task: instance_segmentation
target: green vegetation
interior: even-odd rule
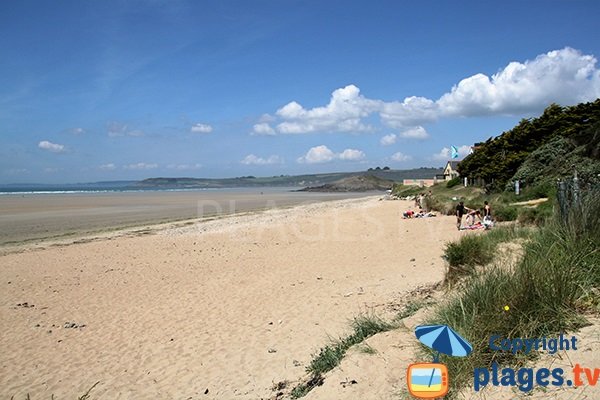
[[[475,347],[471,356],[463,358],[442,357],[440,361],[447,364],[453,378],[451,395],[456,395],[457,390],[468,383],[472,375],[473,368],[489,366],[492,362],[519,365],[527,361],[525,356],[508,352],[493,352],[489,349],[488,340],[494,333],[506,337],[535,337],[550,336],[582,327],[586,323],[582,313],[589,312],[600,313],[600,300],[597,295],[600,285],[600,194],[592,192],[583,199],[581,208],[574,208],[566,222],[556,217],[549,220],[539,229],[529,233],[524,245],[523,258],[511,269],[496,267],[481,269],[469,268],[461,271],[467,280],[460,291],[439,308],[428,323],[449,325],[464,335]],[[497,243],[523,234],[519,232],[500,232],[495,238],[492,231],[480,238],[464,240],[447,247],[446,258],[454,264],[463,265],[466,261],[455,254],[460,250],[477,255],[480,251],[478,247],[485,249],[492,245],[485,240]],[[510,312],[503,311],[504,305],[510,305]],[[484,256],[480,261],[484,263],[488,260]]]
[[[475,151],[459,163],[458,168],[461,177],[484,181],[489,192],[510,188],[512,180],[519,179],[527,187],[554,181],[558,178],[567,176],[572,174],[573,165],[577,165],[582,181],[586,182],[600,173],[599,153],[600,139],[600,99],[593,102],[580,104],[570,107],[561,107],[555,104],[548,107],[539,118],[525,119],[512,129],[495,138],[491,138],[479,146]]]
[[[315,387],[323,384],[323,374],[333,369],[340,363],[348,349],[354,345],[361,343],[369,337],[381,332],[389,331],[397,326],[386,322],[376,317],[370,316],[361,316],[354,319],[351,324],[353,332],[348,336],[332,341],[332,343],[320,349],[319,353],[315,355],[306,370],[310,375],[308,381],[300,384],[291,391],[292,398],[298,398],[302,397]]]
[[[446,277],[446,283],[454,283],[460,278],[466,275],[474,275],[476,266],[484,266],[493,261],[498,245],[504,242],[514,241],[520,238],[525,238],[529,235],[530,231],[526,229],[513,226],[498,227],[491,231],[476,235],[466,235],[456,242],[447,243],[444,252],[444,259],[448,262],[449,268]]]
[[[446,183],[446,187],[448,188],[452,188],[460,184],[460,177],[456,177],[456,178],[451,179]]]
[[[271,187],[316,186],[331,183],[346,178],[364,175],[364,171],[357,172],[331,173],[298,175],[294,176],[286,175],[281,175],[269,177],[261,177],[247,176],[232,178],[215,179],[182,177],[174,178],[149,178],[129,186],[136,189],[201,188],[257,187]],[[373,169],[369,169],[369,174],[378,178],[393,181],[401,181],[404,179],[428,179],[437,174],[441,173],[442,169],[438,168],[420,168],[408,170],[391,170],[389,167],[379,168]]]
[[[432,302],[422,299],[415,299],[413,300],[409,300],[402,310],[398,313],[394,320],[396,321],[400,321],[405,318],[411,317],[418,311],[422,308],[426,306]]]

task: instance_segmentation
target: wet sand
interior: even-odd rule
[[[0,195],[0,245],[60,238],[77,235],[94,233],[126,227],[188,219],[201,218],[217,214],[221,215],[265,209],[285,207],[322,201],[360,197],[368,195],[359,193],[323,193],[291,192],[289,188],[267,188],[190,191],[163,191],[131,192],[5,195]]]

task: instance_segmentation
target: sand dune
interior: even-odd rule
[[[300,379],[312,355],[331,338],[348,332],[348,320],[360,313],[390,314],[390,304],[414,287],[441,281],[445,269],[441,257],[443,243],[459,236],[451,216],[416,220],[401,220],[401,214],[409,204],[401,201],[380,201],[373,197],[316,204],[243,216],[236,216],[140,236],[115,236],[96,241],[0,255],[0,322],[2,327],[0,365],[0,396],[18,399],[30,392],[33,400],[50,398],[51,393],[59,400],[81,395],[98,380],[93,399],[252,399],[272,397],[271,386],[278,381]]]

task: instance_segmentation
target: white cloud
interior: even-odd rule
[[[306,109],[294,100],[276,111],[276,115],[284,121],[276,125],[276,132],[286,134],[298,134],[316,132],[372,132],[374,128],[363,123],[361,119],[376,111],[380,105],[378,100],[369,100],[360,94],[360,89],[353,84],[333,91],[329,103],[325,106]]]
[[[123,123],[114,121],[109,123],[107,128],[109,137],[119,137],[126,136],[139,137],[144,136],[144,132],[140,130],[136,130],[130,129],[128,125]]]
[[[440,150],[440,152],[433,155],[430,159],[437,161],[447,161],[451,160],[451,150],[449,147],[445,147]],[[467,145],[463,145],[457,148],[458,152],[459,158],[462,158],[469,154],[471,150],[471,147]]]
[[[276,133],[274,129],[267,123],[265,122],[260,122],[262,123],[255,124],[253,127],[253,134],[260,135],[275,135]]]
[[[383,136],[380,140],[380,144],[384,146],[387,146],[395,144],[397,140],[397,135],[395,134],[390,134]]]
[[[420,140],[429,138],[429,135],[427,131],[421,126],[418,126],[411,128],[400,133],[400,136],[404,138],[413,139],[420,139]]]
[[[443,115],[458,115],[463,116],[501,114],[518,114],[524,112],[541,110],[554,101],[565,106],[585,101],[590,101],[600,97],[600,70],[596,68],[596,58],[590,55],[584,55],[579,51],[568,47],[539,55],[533,60],[528,60],[523,63],[511,62],[503,69],[490,77],[483,74],[477,74],[462,80],[448,93],[444,94],[437,102]]]
[[[194,164],[171,164],[167,165],[167,168],[182,171],[193,170],[197,170],[203,167],[202,166],[202,165],[198,163]]]
[[[355,161],[360,160],[365,158],[365,153],[362,151],[354,149],[345,149],[343,152],[338,155],[339,160],[350,161]]]
[[[328,105],[307,109],[294,100],[280,108],[275,114],[276,121],[261,120],[258,130],[274,134],[299,134],[315,132],[344,132],[357,133],[374,131],[374,127],[365,122],[365,118],[378,114],[384,126],[406,130],[400,137],[425,138],[427,133],[420,125],[446,117],[501,115],[525,115],[541,111],[552,102],[567,106],[600,98],[600,70],[596,66],[597,61],[594,56],[586,54],[568,47],[539,55],[535,59],[510,63],[491,76],[479,73],[461,80],[437,100],[416,96],[407,97],[403,100],[387,102],[364,97],[357,86],[351,85],[333,91]]]
[[[396,128],[400,128],[418,125],[425,122],[430,122],[437,119],[438,107],[434,101],[426,98],[413,96],[405,99],[401,102],[396,101],[382,104],[379,114],[382,121],[385,125]]]
[[[303,156],[296,160],[300,163],[306,163],[311,164],[318,163],[322,163],[331,161],[335,159],[335,153],[328,148],[328,147],[324,145],[313,147]]]
[[[55,153],[60,153],[65,151],[65,145],[53,143],[49,141],[40,141],[38,144],[38,148],[46,150]]]
[[[276,155],[272,155],[267,158],[258,157],[253,154],[249,154],[242,160],[239,162],[245,165],[263,165],[282,164],[284,159]]]
[[[113,163],[106,163],[108,164],[103,164],[98,167],[99,169],[104,170],[115,170],[117,168],[115,164]]]
[[[395,152],[391,157],[392,160],[398,162],[404,162],[408,161],[412,159],[412,157],[408,155],[406,155],[400,152]]]
[[[193,133],[209,133],[213,131],[213,127],[211,125],[200,123],[196,123],[198,124],[193,125],[190,130]]]
[[[340,153],[335,153],[326,146],[324,144],[319,146],[313,147],[303,156],[297,159],[297,163],[305,163],[312,164],[329,162],[338,159],[344,161],[357,161],[365,158],[365,154],[363,151],[354,149],[346,149]]]
[[[75,135],[80,135],[86,133],[85,129],[78,127],[76,128],[72,128],[70,132]]]
[[[139,163],[131,164],[122,166],[124,169],[135,170],[147,170],[154,169],[158,168],[158,164],[154,163],[145,163],[141,162]]]

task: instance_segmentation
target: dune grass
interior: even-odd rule
[[[446,275],[445,283],[450,284],[454,283],[460,278],[464,276],[474,274],[476,266],[483,266],[488,264],[494,260],[497,248],[500,243],[512,241],[528,237],[531,232],[530,229],[518,227],[511,225],[496,228],[490,231],[482,232],[479,234],[471,234],[463,236],[459,241],[447,243],[444,252],[444,258],[449,265],[449,269]]]
[[[538,230],[529,234],[528,239],[524,244],[524,254],[513,270],[498,268],[470,269],[467,284],[446,303],[439,307],[428,323],[449,325],[466,337],[474,347],[473,354],[464,358],[442,356],[440,360],[448,366],[452,379],[450,397],[471,381],[473,368],[490,366],[493,361],[517,366],[529,360],[524,356],[507,352],[493,352],[489,349],[488,340],[494,333],[506,337],[537,337],[550,336],[580,328],[586,324],[583,314],[587,312],[599,313],[600,309],[600,300],[597,294],[600,287],[600,196],[594,194],[585,198],[580,209],[574,209],[566,222],[556,217]],[[474,246],[470,241],[464,248],[471,251]],[[428,356],[433,356],[429,350],[423,349]],[[510,307],[509,311],[503,310],[506,305]],[[507,235],[501,232],[500,237]]]
[[[389,331],[397,326],[387,322],[375,316],[358,316],[351,323],[352,333],[346,337],[334,340],[328,345],[324,347],[315,355],[306,369],[310,376],[308,380],[296,386],[291,393],[292,398],[299,398],[304,396],[315,387],[321,385],[324,380],[323,375],[337,366],[338,366],[349,348],[362,342],[369,337],[381,332]]]

